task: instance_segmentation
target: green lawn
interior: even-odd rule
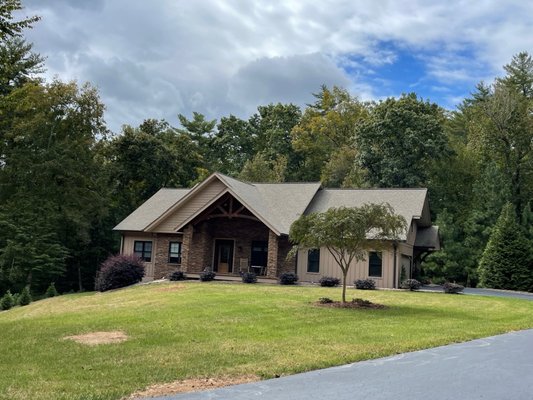
[[[339,299],[340,288],[327,288],[187,282],[145,285],[103,294],[91,293],[68,295],[36,302],[29,306],[0,313],[0,399],[116,399],[155,383],[167,382],[190,377],[256,374],[265,378],[320,368],[533,327],[533,302],[521,300],[426,293],[383,291],[348,291],[349,296],[363,298],[389,306],[381,310],[352,310],[314,307],[311,303],[323,296]],[[66,335],[123,329],[131,339],[121,344],[108,344],[91,347],[62,339]]]

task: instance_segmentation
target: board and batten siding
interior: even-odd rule
[[[157,243],[157,237],[151,234],[135,233],[124,233],[122,243],[122,254],[127,255],[134,255],[134,241],[152,241],[152,251],[151,262],[144,262],[145,270],[145,275],[143,281],[153,280],[154,276],[155,252],[156,247]]]
[[[364,261],[357,262],[353,261],[348,272],[347,281],[347,285],[353,285],[353,282],[358,279],[373,279],[376,283],[376,287],[388,288],[392,288],[394,279],[393,275],[394,251],[391,244],[390,249],[382,249],[382,277],[368,277],[369,267],[368,255]],[[297,273],[301,281],[310,282],[318,282],[320,278],[324,276],[335,277],[342,279],[342,272],[340,268],[333,257],[326,248],[320,248],[319,273],[307,273],[308,252],[307,248],[298,250]],[[399,253],[397,253],[398,261],[399,259]]]
[[[175,211],[162,220],[160,223],[151,230],[160,233],[175,233],[176,226],[178,226],[192,216],[193,214],[220,195],[227,187],[222,182],[217,179],[215,179],[200,191],[190,198]]]

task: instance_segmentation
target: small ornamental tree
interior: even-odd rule
[[[508,202],[503,208],[485,249],[478,268],[481,286],[498,289],[525,290],[531,290],[532,286],[532,272],[529,268],[529,263],[531,258],[529,243],[517,221],[516,213],[512,204]]]
[[[346,304],[346,281],[349,269],[353,261],[363,261],[368,251],[384,248],[386,241],[399,239],[399,235],[406,230],[406,222],[403,217],[395,214],[391,206],[386,204],[366,204],[360,207],[346,208],[347,207],[332,208],[325,212],[303,215],[291,225],[290,238],[292,242],[298,244],[293,248],[293,252],[297,250],[298,246],[308,248],[318,248],[325,247],[333,257],[341,270],[343,275],[342,290],[342,302]]]

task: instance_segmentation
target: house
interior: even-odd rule
[[[300,249],[294,258],[287,257],[292,246],[288,237],[291,225],[301,214],[324,211],[332,207],[352,207],[370,203],[388,203],[407,221],[408,229],[400,239],[379,252],[369,252],[367,259],[351,267],[348,280],[372,278],[378,287],[398,287],[400,279],[409,278],[426,253],[439,249],[438,228],[431,225],[427,189],[324,189],[320,183],[247,183],[216,172],[202,182],[190,189],[161,189],[113,229],[122,233],[121,254],[137,254],[145,261],[147,280],[163,278],[178,268],[187,273],[198,273],[206,268],[213,269],[219,275],[236,275],[244,271],[251,271],[266,277],[274,278],[285,272],[296,272],[302,281],[316,282],[323,276],[340,276],[340,270],[326,249]]]

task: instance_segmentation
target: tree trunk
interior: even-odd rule
[[[348,270],[343,270],[343,280],[342,297],[342,302],[343,304],[346,303],[346,283]]]

